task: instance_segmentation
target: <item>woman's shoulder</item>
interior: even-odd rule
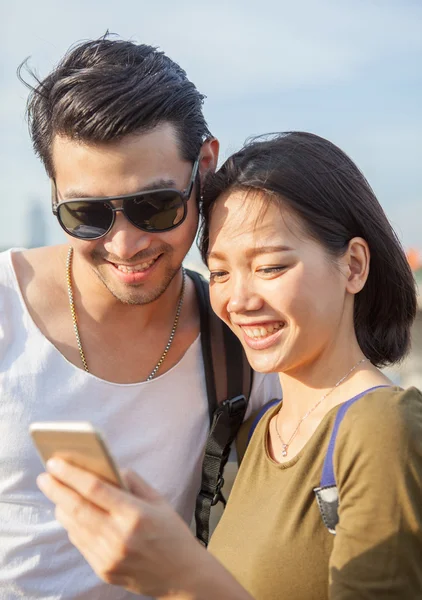
[[[403,389],[399,387],[384,387],[369,392],[364,395],[349,408],[344,419],[345,423],[357,423],[366,430],[369,427],[385,425],[387,427],[390,425],[398,426],[403,425],[409,426],[416,418],[416,421],[422,420],[422,395],[421,391],[414,387]]]
[[[404,456],[414,444],[416,453],[422,453],[422,392],[414,387],[404,389],[397,387],[389,387],[372,391],[357,400],[348,410],[339,428],[336,446],[337,454],[347,455],[351,458],[359,453],[368,456],[381,453],[385,456],[394,455]]]

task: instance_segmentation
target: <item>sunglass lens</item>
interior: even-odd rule
[[[181,196],[173,191],[158,191],[140,195],[125,201],[124,206],[126,215],[135,226],[147,231],[163,231],[171,229],[177,226],[185,218],[185,205]]]
[[[59,217],[62,224],[69,234],[81,239],[94,239],[100,237],[106,233],[110,227],[113,219],[113,212],[108,204],[104,203],[96,203],[84,201],[73,201],[59,206]]]

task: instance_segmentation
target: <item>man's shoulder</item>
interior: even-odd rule
[[[57,279],[54,268],[61,246],[55,246],[33,249],[13,248],[0,253],[0,312],[7,316],[14,305],[28,304],[36,289],[40,289],[52,291],[54,284]],[[37,294],[48,298],[49,294]]]
[[[57,245],[53,246],[47,246],[27,249],[23,248],[15,249],[13,251],[13,263],[18,265],[27,264],[38,271],[42,267],[51,267],[51,261],[56,260],[58,255],[63,255],[67,246],[61,245]]]
[[[0,296],[4,296],[5,293],[8,293],[8,290],[17,288],[17,282],[12,259],[12,255],[14,257],[23,251],[19,248],[11,248],[0,252]]]
[[[9,248],[11,249],[7,249],[0,252],[0,275],[3,279],[4,272],[5,274],[9,269],[10,271],[11,260],[11,256],[13,252],[18,252],[22,249],[14,248]]]
[[[58,261],[58,257],[64,255],[65,250],[63,246],[47,246],[45,247],[26,249],[15,249],[11,251],[9,260],[10,268],[21,289],[23,289],[39,281],[51,284],[56,280],[55,267]]]

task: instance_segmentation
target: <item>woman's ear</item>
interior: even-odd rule
[[[348,248],[342,260],[347,267],[347,280],[346,289],[351,294],[357,294],[362,290],[368,278],[370,263],[370,252],[367,242],[362,238],[356,237],[349,240]]]

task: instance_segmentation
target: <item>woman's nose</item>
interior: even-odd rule
[[[257,294],[252,285],[246,281],[239,280],[232,288],[227,304],[227,311],[230,313],[241,313],[257,311],[263,306],[263,299]]]

